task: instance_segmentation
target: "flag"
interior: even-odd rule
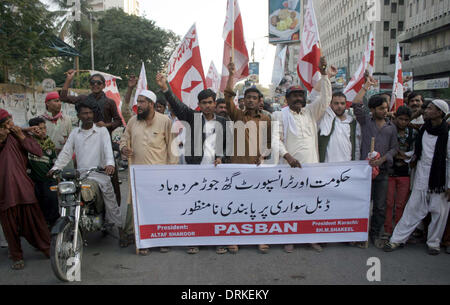
[[[147,80],[146,76],[146,72],[144,63],[142,63],[141,71],[139,77],[135,95],[132,107],[133,112],[137,114],[137,100],[140,93],[144,90],[148,90]]]
[[[180,100],[191,108],[196,109],[198,102],[197,96],[202,90],[206,89],[206,82],[203,69],[197,32],[195,23],[189,30],[169,60],[168,69],[168,80],[173,92]]]
[[[227,13],[224,28],[223,37],[225,41],[224,45],[223,62],[222,75],[220,87],[220,91],[224,92],[229,76],[227,65],[230,63],[230,58],[232,57],[233,41],[232,37],[234,32],[234,62],[236,70],[234,77],[234,83],[235,83],[249,76],[249,57],[247,48],[245,42],[243,28],[242,17],[239,6],[238,0],[227,0]]]
[[[210,89],[217,93],[220,87],[220,75],[217,70],[215,66],[213,61],[212,60],[206,77],[206,87]]]
[[[303,29],[300,46],[300,52],[297,67],[297,71],[298,75],[309,92],[311,92],[314,87],[321,77],[319,66],[321,54],[319,34],[317,21],[314,10],[313,1],[308,1],[308,3],[305,12]]]
[[[404,105],[404,103],[403,94],[404,94],[403,87],[402,62],[402,58],[401,51],[399,43],[397,43],[396,64],[395,74],[393,88],[391,101],[390,110],[391,111],[395,112],[400,106]]]
[[[285,74],[285,64],[287,49],[287,45],[285,45],[277,44],[276,52],[275,57],[272,76],[272,83],[274,86],[278,86],[282,80]]]
[[[101,74],[105,79],[105,87],[103,90],[106,96],[114,101],[116,105],[118,113],[121,119],[124,126],[126,126],[126,123],[122,116],[121,109],[122,104],[121,97],[116,83],[116,79],[121,80],[121,78],[107,73],[96,71],[91,70],[90,73],[91,76],[95,74]]]
[[[370,33],[368,42],[361,62],[356,72],[344,90],[344,94],[346,95],[348,102],[352,102],[358,93],[362,88],[365,82],[365,76],[366,70],[371,77],[373,75],[375,58],[375,42],[372,31]]]

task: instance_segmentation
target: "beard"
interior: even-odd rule
[[[150,112],[150,109],[148,109],[142,112],[143,113],[138,113],[137,116],[137,120],[143,121],[141,120],[146,120],[146,119],[148,116]]]

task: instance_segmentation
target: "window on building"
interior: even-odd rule
[[[391,55],[390,58],[390,64],[395,64],[396,60],[396,55]]]
[[[384,31],[389,31],[389,27],[390,29],[389,25],[390,25],[389,21],[384,21]]]
[[[385,58],[389,57],[389,47],[384,47],[383,50],[383,57],[387,57]]]
[[[404,22],[403,21],[399,21],[398,24],[398,31],[404,31]]]
[[[396,39],[397,37],[396,29],[391,29],[391,36],[390,34],[391,38],[392,39]]]
[[[392,3],[391,8],[391,13],[397,13],[397,3]]]

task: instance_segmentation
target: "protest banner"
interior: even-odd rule
[[[168,246],[182,246],[236,244],[279,244],[366,241],[367,237],[370,202],[371,180],[371,169],[366,161],[344,163],[305,165],[301,170],[283,166],[223,165],[216,167],[211,165],[155,166],[137,165],[131,167],[131,186],[137,249]]]

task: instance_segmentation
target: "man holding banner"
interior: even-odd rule
[[[138,165],[167,165],[178,164],[178,157],[172,153],[171,145],[175,136],[172,132],[172,122],[168,117],[155,111],[154,106],[157,98],[153,92],[148,90],[144,90],[140,92],[137,101],[137,115],[132,117],[129,121],[126,129],[121,139],[120,146],[121,153],[129,158],[129,164]],[[123,247],[127,247],[131,240],[130,237],[133,236],[133,213],[131,203],[131,190],[127,200],[128,206],[126,220],[124,228],[126,236],[121,236],[119,244]],[[140,249],[140,255],[147,255],[149,251],[148,249]],[[167,248],[160,249],[165,252]],[[127,100],[124,102],[128,103],[131,101]]]
[[[234,82],[234,76],[236,72],[234,62],[228,63],[228,70],[229,76],[224,94],[228,112],[232,121],[234,121],[236,130],[234,136],[234,153],[231,159],[231,163],[242,164],[254,164],[260,162],[260,158],[268,156],[271,143],[271,118],[261,113],[259,109],[259,101],[261,93],[255,88],[250,88],[245,91],[244,97],[245,111],[242,110],[235,106],[234,100],[235,94],[233,90]],[[259,250],[263,253],[268,253],[269,245],[259,245]],[[238,246],[230,246],[229,250],[234,253],[238,251]]]
[[[167,80],[163,74],[159,73],[156,78],[156,82],[163,92],[166,99],[170,105],[173,112],[180,121],[188,122],[190,129],[190,133],[187,133],[185,156],[185,160],[187,164],[216,164],[229,163],[229,157],[226,157],[227,133],[226,121],[223,117],[215,115],[216,101],[216,93],[210,89],[202,90],[198,95],[198,105],[200,112],[194,110],[189,107],[178,99],[167,84]],[[188,247],[188,254],[195,254],[199,252],[199,247]],[[222,254],[226,252],[226,248],[221,246],[217,246],[217,253]]]
[[[278,132],[274,129],[272,151],[275,147],[280,158],[285,160],[292,168],[301,167],[301,164],[306,163],[310,164],[319,163],[318,138],[317,124],[322,117],[329,106],[332,96],[332,91],[330,79],[336,75],[337,69],[333,66],[327,74],[327,62],[323,56],[320,61],[320,71],[321,75],[320,84],[320,96],[312,103],[306,106],[306,91],[301,87],[292,87],[287,90],[286,97],[288,106],[281,111],[274,113],[274,117],[278,124]],[[285,251],[289,253],[293,252],[295,246],[291,245],[285,245]],[[314,249],[320,252],[322,249],[320,245],[316,244],[310,244]]]

